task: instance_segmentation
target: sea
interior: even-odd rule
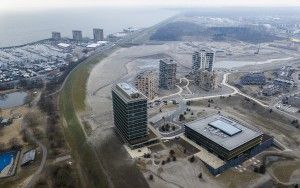
[[[88,37],[92,38],[92,28],[104,28],[104,35],[115,33],[121,31],[125,28],[131,27],[136,28],[145,28],[156,24],[177,14],[178,11],[169,9],[157,8],[144,8],[137,7],[133,8],[101,7],[86,7],[84,8],[62,8],[46,10],[34,10],[30,11],[26,10],[22,11],[0,12],[0,47],[4,47],[20,45],[52,37],[50,32],[55,31],[61,32],[62,37],[72,37],[72,30],[82,30],[83,34],[83,37]]]

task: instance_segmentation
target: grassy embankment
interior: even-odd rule
[[[73,156],[76,160],[80,167],[79,171],[82,186],[87,187],[99,187],[103,188],[108,187],[107,179],[104,173],[101,165],[92,147],[87,143],[83,129],[78,118],[77,113],[85,110],[85,104],[86,84],[89,74],[91,67],[102,59],[103,55],[102,56],[98,55],[97,57],[87,60],[81,64],[71,73],[66,82],[63,89],[60,94],[59,104],[62,117],[66,126],[66,137],[71,147]]]

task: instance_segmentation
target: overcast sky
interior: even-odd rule
[[[234,6],[257,7],[265,7],[263,6],[272,7],[279,7],[296,6],[300,6],[300,0],[0,0],[0,11],[7,10],[29,10],[33,9],[65,7],[72,7],[95,6],[147,6],[152,5],[152,6],[185,7],[205,6],[214,7]]]

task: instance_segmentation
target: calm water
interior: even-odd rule
[[[25,92],[15,92],[11,93],[5,94],[0,94],[0,108],[6,109],[4,108],[9,108],[22,105],[24,104],[24,100],[27,95],[27,93]]]
[[[178,12],[175,11],[156,8],[141,9],[137,8],[105,8],[102,7],[98,8],[75,8],[28,12],[0,12],[0,47],[18,45],[51,37],[51,31],[57,31],[61,32],[63,36],[71,37],[72,33],[72,30],[77,29],[82,30],[84,36],[92,37],[92,28],[103,28],[105,35],[120,31],[124,28],[132,27],[141,28],[151,26],[163,20],[173,16]]]

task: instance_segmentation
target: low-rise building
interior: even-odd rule
[[[290,89],[294,87],[294,81],[290,80],[282,79],[279,78],[275,79],[273,83],[281,89],[283,90],[281,91],[287,92],[285,91],[290,91]]]
[[[147,71],[142,72],[138,74],[135,78],[135,87],[146,96],[147,96],[147,98],[151,100],[156,96],[158,95],[158,81],[157,81],[155,72],[147,70]]]
[[[197,85],[201,88],[207,91],[215,89],[216,83],[216,74],[213,72],[208,71],[206,70],[198,69],[195,73],[194,77],[194,81],[196,85]]]
[[[35,160],[36,154],[36,150],[34,149],[31,150],[24,153],[21,161],[21,166],[22,166],[26,165]]]
[[[292,95],[287,97],[283,99],[283,102],[292,106],[297,107],[299,108],[300,106],[300,95],[298,94],[294,94],[296,95]]]
[[[290,66],[284,66],[278,70],[277,73],[277,77],[283,79],[290,79],[293,72],[294,71],[292,67]]]
[[[263,88],[262,93],[267,96],[270,96],[278,94],[280,91],[280,90],[279,86],[277,86],[273,84],[272,85],[268,85]]]
[[[246,85],[265,85],[266,83],[266,78],[264,74],[262,73],[248,73],[248,74],[241,76],[240,80],[241,84]]]

